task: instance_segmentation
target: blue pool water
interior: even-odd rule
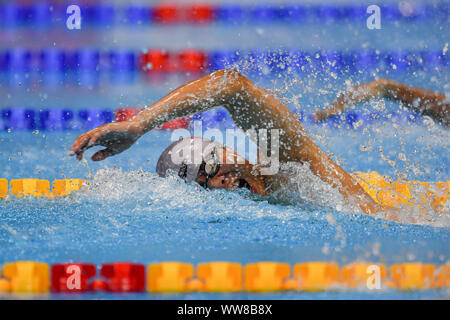
[[[450,232],[449,211],[438,214],[430,211],[416,224],[409,223],[409,213],[405,212],[398,223],[359,214],[353,215],[333,205],[334,192],[330,193],[331,202],[323,206],[310,205],[311,198],[302,203],[283,205],[221,190],[208,191],[193,185],[187,185],[174,178],[162,179],[155,174],[155,166],[159,155],[171,141],[171,131],[151,131],[124,153],[98,163],[77,161],[68,155],[69,146],[82,131],[0,131],[0,179],[37,178],[41,179],[82,178],[92,180],[90,189],[77,192],[67,198],[10,200],[0,202],[0,263],[19,260],[34,260],[52,263],[73,261],[90,262],[97,264],[118,261],[149,263],[172,260],[195,263],[224,260],[245,263],[270,260],[282,262],[333,261],[341,265],[358,261],[372,261],[390,264],[414,261],[442,265],[450,261]],[[445,48],[449,33],[448,20],[437,23],[387,23],[382,30],[368,31],[362,23],[330,25],[264,26],[226,27],[219,25],[208,27],[157,27],[150,30],[139,29],[131,33],[123,28],[85,38],[72,35],[60,39],[59,46],[71,48],[74,40],[80,46],[124,47],[139,49],[150,45],[178,49],[193,47],[208,50],[228,48],[268,48],[291,47],[308,50],[335,49],[424,50]],[[350,130],[305,124],[306,128],[320,145],[349,172],[374,170],[385,175],[423,181],[445,181],[450,177],[450,131],[427,120],[412,124],[375,123],[365,130]],[[181,76],[172,75],[151,81],[140,76],[128,85],[101,84],[93,87],[79,86],[49,87],[36,85],[22,86],[0,85],[1,108],[12,106],[28,106],[36,110],[49,107],[80,109],[90,107],[115,109],[120,107],[149,105],[195,75]],[[263,87],[273,90],[296,112],[322,108],[347,86],[346,81],[356,84],[373,79],[376,75],[443,92],[450,92],[448,67],[402,71],[389,69],[374,72],[299,75],[292,73],[258,75],[241,68],[242,72]],[[175,295],[129,294],[125,295],[93,294],[73,296],[69,298],[145,298],[158,299],[162,298],[323,299],[416,299],[450,298],[448,290],[435,290],[400,292],[394,290],[370,291],[341,291],[336,292],[253,294],[244,293],[219,295],[198,293]],[[46,34],[39,43],[21,31],[20,36],[0,39],[2,47],[21,45],[20,41],[28,41],[32,47],[51,46],[52,38]],[[387,112],[400,109],[398,104],[377,99],[358,107],[366,110]],[[52,294],[36,298],[66,298],[70,296]],[[304,177],[300,174],[292,178],[301,182]],[[91,149],[86,155],[87,160],[94,153]],[[317,193],[317,200],[328,196]],[[166,41],[173,33],[174,41]]]

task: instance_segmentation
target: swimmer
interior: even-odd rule
[[[450,127],[450,103],[446,98],[444,94],[403,84],[387,79],[380,79],[353,88],[341,94],[336,100],[331,103],[332,107],[328,109],[321,110],[317,110],[314,115],[316,121],[319,122],[340,114],[345,111],[349,107],[356,104],[367,101],[373,98],[384,98],[403,103],[407,107],[420,114],[428,116],[446,127]]]
[[[279,129],[279,163],[296,162],[309,165],[310,170],[322,180],[338,190],[349,203],[357,204],[366,215],[388,210],[375,202],[364,190],[355,179],[328,156],[308,134],[291,110],[268,91],[258,87],[247,78],[235,70],[219,70],[196,80],[186,83],[152,105],[142,110],[131,119],[123,122],[108,123],[81,135],[76,139],[71,148],[72,154],[81,160],[84,151],[95,146],[106,147],[92,155],[92,161],[99,161],[128,149],[145,133],[168,121],[206,111],[215,107],[222,106],[227,109],[236,125],[245,132],[250,129]],[[170,168],[187,182],[194,181],[208,188],[221,188],[232,190],[241,187],[247,188],[252,192],[264,196],[281,184],[281,175],[262,175],[257,167],[245,160],[240,164],[229,163],[225,157],[230,156],[225,147],[204,140],[195,147],[196,138],[185,138],[169,146],[159,158],[156,170],[160,176],[165,176]],[[182,162],[173,163],[170,156],[181,144],[188,145],[195,152],[201,153],[201,163],[187,165]],[[231,151],[232,157],[240,157],[235,151]]]

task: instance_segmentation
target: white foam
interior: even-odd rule
[[[162,178],[155,174],[141,170],[125,172],[120,169],[102,169],[97,171],[93,177],[88,190],[81,190],[73,194],[73,201],[100,201],[106,206],[114,206],[115,201],[131,201],[134,207],[133,213],[149,213],[152,209],[179,210],[188,215],[194,215],[214,212],[218,215],[234,213],[244,211],[255,217],[270,216],[276,216],[282,218],[295,215],[304,216],[310,213],[314,215],[319,211],[352,213],[363,214],[357,205],[349,205],[338,191],[313,174],[307,165],[295,163],[282,164],[281,174],[282,178],[282,187],[265,198],[249,194],[243,190],[236,192],[230,192],[223,190],[206,190],[194,183],[187,184],[177,177],[173,176]],[[425,210],[413,207],[406,207],[396,213],[396,222],[444,227],[450,227],[450,217],[447,213],[436,213],[430,206]],[[384,214],[378,214],[377,218],[385,218]],[[280,206],[284,207],[281,211]]]

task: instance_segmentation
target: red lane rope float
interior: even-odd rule
[[[157,127],[156,129],[168,130],[183,129],[187,129],[189,126],[190,122],[190,118],[180,118],[165,123]],[[122,109],[117,109],[114,114],[116,115],[114,117],[116,122],[120,122],[129,120],[135,116],[139,111],[139,109],[137,108],[126,108]]]
[[[186,22],[196,24],[211,23],[215,18],[214,12],[214,8],[208,5],[198,4],[186,7],[181,7],[174,5],[166,4],[168,5],[160,5],[154,8],[153,14],[153,18],[155,22],[162,24],[174,24],[182,22]]]
[[[160,50],[154,49],[156,50],[151,50],[141,53],[139,60],[139,65],[140,69],[144,72],[166,72],[170,71],[169,64],[169,53],[164,50]]]
[[[202,51],[191,49],[176,53],[174,52],[170,53],[164,50],[148,50],[141,53],[139,60],[139,66],[142,71],[146,73],[176,72],[182,72],[199,73],[206,72],[208,68],[208,55]]]
[[[51,272],[51,291],[56,292],[85,292],[90,290],[88,282],[90,278],[96,277],[96,267],[94,264],[76,263],[68,263],[64,264],[58,264],[52,265]]]
[[[194,5],[186,9],[186,19],[188,22],[201,24],[204,23],[209,23],[213,21],[215,17],[214,14],[214,10],[211,6],[207,5]]]
[[[165,24],[171,24],[180,22],[182,17],[180,8],[178,6],[174,5],[159,5],[154,9],[153,14],[154,21],[158,23]]]
[[[139,109],[137,108],[120,108],[122,109],[117,109],[114,113],[114,119],[116,122],[120,122],[129,120],[130,119],[139,112]]]
[[[158,127],[157,128],[157,129],[168,130],[182,129],[186,129],[188,128],[190,123],[190,119],[188,118],[179,118],[181,119],[176,119],[165,123]]]
[[[206,71],[208,58],[204,52],[197,50],[186,50],[179,55],[179,61],[180,59],[179,67],[180,72],[189,72],[193,73]]]
[[[145,291],[145,266],[142,264],[136,264],[121,262],[117,262],[115,263],[102,265],[101,272],[102,276],[108,279],[108,290],[115,292],[141,292]]]

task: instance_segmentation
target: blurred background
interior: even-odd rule
[[[16,1],[1,1],[0,8],[0,92],[1,96],[0,107],[17,106],[35,108],[117,108],[123,106],[141,106],[152,103],[155,99],[184,82],[190,77],[241,62],[240,71],[255,79],[260,75],[263,79],[299,76],[313,80],[310,73],[330,70],[342,72],[341,77],[358,81],[373,78],[373,72],[380,76],[395,77],[396,72],[411,71],[426,73],[432,69],[433,76],[439,78],[448,59],[443,50],[449,39],[449,1],[248,1]],[[367,7],[373,3],[381,8],[381,30],[371,30],[366,27]],[[70,15],[66,11],[70,5],[78,5],[81,11],[81,28],[69,30],[65,24]],[[448,81],[430,80],[428,87],[443,90]],[[306,56],[311,57],[312,62],[300,61],[300,68],[293,59],[301,60]],[[396,69],[391,68],[392,63],[397,65]]]

